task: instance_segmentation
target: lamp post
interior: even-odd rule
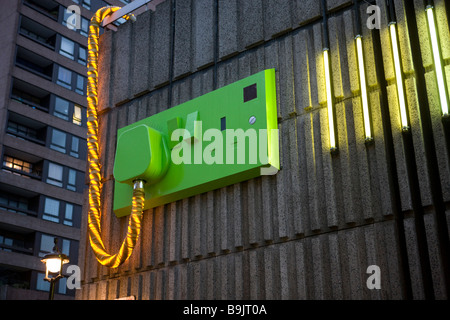
[[[53,252],[46,254],[41,261],[46,264],[46,274],[44,280],[50,282],[49,300],[53,300],[54,296],[54,290],[55,284],[59,279],[63,277],[62,272],[62,268],[63,264],[70,262],[66,254],[61,253],[57,246],[58,238],[54,237],[54,242],[55,246],[53,248]],[[49,278],[49,273],[56,274]]]

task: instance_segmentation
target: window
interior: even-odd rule
[[[42,217],[42,219],[59,223],[59,215],[60,201],[53,199],[49,198],[45,198],[44,213]]]
[[[62,55],[71,59],[74,60],[75,47],[75,43],[72,41],[64,37],[61,37],[61,44],[59,53]]]
[[[85,91],[85,77],[81,76],[82,75],[77,74],[77,79],[75,92],[80,93],[78,94],[84,95]]]
[[[80,139],[74,136],[72,136],[72,141],[71,146],[70,155],[74,157],[79,158],[79,143]]]
[[[72,72],[64,67],[58,66],[58,73],[57,84],[58,84],[66,88],[71,90],[72,88]]]
[[[63,277],[59,279],[58,289],[58,293],[61,294],[66,294],[67,292],[66,293],[67,283],[67,278]]]
[[[88,37],[89,25],[89,20],[82,17],[81,18],[81,27],[80,34],[84,36]]]
[[[80,207],[73,204],[47,197],[45,197],[44,202],[44,208],[42,216],[42,219],[45,220],[63,224],[69,226],[73,226],[74,224],[78,225],[79,223],[78,219],[79,215]],[[74,217],[77,219],[74,222]]]
[[[76,170],[72,169],[69,169],[68,179],[67,188],[69,190],[76,191],[76,182],[77,174]]]
[[[48,177],[46,182],[53,185],[60,187],[63,187],[63,167],[54,163],[50,162],[49,161],[48,170]]]
[[[70,241],[66,239],[63,239],[62,242],[61,252],[66,255],[69,256],[70,254]]]
[[[27,127],[16,123],[12,121],[8,121],[7,129],[8,133],[12,133],[13,135],[30,138],[35,139],[37,139],[37,131],[33,129]]]
[[[44,258],[45,254],[50,253],[53,251],[54,243],[54,237],[49,235],[43,234],[42,233],[41,238],[40,247],[39,256]]]
[[[65,210],[65,214],[63,223],[64,225],[73,226],[73,210],[74,208],[72,204],[66,203]]]
[[[82,122],[82,107],[77,105],[74,106],[73,118],[72,122],[77,125],[81,126]]]
[[[36,288],[37,290],[46,291],[48,292],[50,289],[50,282],[44,280],[45,276],[45,274],[43,273],[38,273],[37,276],[36,284]]]
[[[59,97],[55,97],[55,102],[54,115],[65,120],[68,120],[69,118],[69,101],[66,100]]]
[[[63,132],[55,129],[53,129],[52,132],[51,143],[50,148],[57,151],[64,153],[66,153],[66,133]]]
[[[89,10],[91,10],[91,0],[83,0],[82,2],[82,6]]]
[[[83,47],[80,46],[79,48],[78,63],[79,63],[86,66],[87,64],[87,49]]]
[[[30,174],[32,173],[32,164],[28,162],[15,158],[8,156],[4,155],[3,165],[4,167]]]
[[[28,203],[28,199],[20,197],[4,194],[0,194],[0,209],[6,210],[12,212],[20,213],[21,209],[27,211],[29,206]]]

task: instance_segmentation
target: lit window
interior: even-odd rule
[[[63,167],[59,165],[49,162],[48,169],[48,177],[46,182],[53,185],[60,187],[64,186],[63,185]]]
[[[61,37],[61,44],[59,53],[62,55],[71,59],[74,60],[75,43],[67,38]]]
[[[82,122],[82,107],[80,106],[76,105],[74,106],[73,119],[73,123],[78,125],[81,126]]]
[[[57,83],[58,84],[68,89],[72,89],[72,72],[69,70],[60,66],[59,66],[58,70],[58,74]]]
[[[56,96],[55,101],[54,115],[65,120],[69,120],[69,101],[63,99]]]
[[[44,213],[42,217],[42,219],[59,223],[59,212],[60,202],[57,200],[49,198],[45,198]]]
[[[53,129],[52,132],[51,143],[50,148],[57,151],[64,153],[66,153],[66,133],[63,132],[55,129]]]
[[[32,164],[28,162],[15,158],[8,156],[4,155],[3,165],[4,167],[12,169],[26,173],[31,173],[32,171]]]

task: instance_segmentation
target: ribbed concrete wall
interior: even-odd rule
[[[123,24],[117,32],[107,32],[101,37],[100,60],[101,155],[104,180],[103,237],[111,252],[117,251],[125,234],[128,218],[117,219],[112,212],[113,168],[117,129],[268,68],[276,68],[279,127],[282,170],[275,176],[265,176],[145,211],[140,241],[129,262],[113,271],[97,263],[87,240],[87,211],[85,207],[80,255],[83,283],[77,299],[110,299],[132,295],[140,299],[397,299],[449,298],[449,216],[450,192],[449,123],[442,122],[423,1],[395,1],[399,39],[412,134],[402,134],[385,1],[376,1],[381,9],[381,31],[365,28],[367,3],[361,2],[360,10],[374,139],[374,144],[365,144],[355,42],[355,14],[352,1],[327,0],[327,11],[339,150],[338,154],[330,154],[323,60],[323,26],[321,2],[314,0],[167,0],[154,11],[139,15],[137,22]],[[450,45],[449,24],[445,0],[435,0],[441,46],[447,75],[450,80]],[[381,272],[381,290],[369,290],[366,285],[369,265],[379,265]]]

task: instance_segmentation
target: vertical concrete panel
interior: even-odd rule
[[[200,258],[202,255],[202,242],[201,238],[202,234],[202,227],[201,220],[202,222],[201,214],[202,210],[201,209],[201,199],[202,195],[196,195],[191,199],[192,201],[191,205],[192,215],[191,214],[192,228],[191,230],[192,234],[192,258]]]
[[[435,298],[438,300],[443,300],[448,298],[446,293],[445,284],[444,280],[445,278],[444,274],[446,271],[442,269],[442,258],[441,260],[439,241],[437,237],[437,227],[435,217],[435,213],[431,212],[423,216],[425,228],[427,241],[430,258],[431,276],[432,276],[434,292],[435,292]]]
[[[288,148],[289,144],[288,125],[284,122],[279,124],[280,142],[280,154],[283,154],[280,160],[280,165],[282,169],[277,175],[276,180],[276,209],[273,224],[277,231],[275,234],[275,239],[285,239],[289,237],[288,226],[288,209],[289,205],[288,202],[290,197],[287,197],[288,193],[290,196],[291,191],[286,188],[291,185],[290,180],[290,168],[288,154],[289,150]]]
[[[111,53],[112,51],[112,46],[113,32],[104,32],[99,39],[98,73],[99,75],[98,86],[98,107],[99,113],[109,108],[113,107],[111,99],[111,92],[110,88],[111,84],[111,75],[112,65],[111,61],[112,57]]]
[[[151,209],[144,211],[144,215],[141,228],[143,230],[140,236],[141,247],[142,249],[141,253],[142,257],[142,268],[148,268],[154,266],[153,252],[152,248],[153,248],[154,213],[154,209]]]
[[[214,191],[207,192],[206,209],[206,231],[205,229],[206,237],[206,254],[211,255],[215,254],[216,248],[216,243],[215,239],[217,218],[216,217],[214,207],[215,207],[214,200]]]
[[[322,143],[321,145],[322,149],[321,152],[323,169],[324,189],[322,189],[325,195],[326,213],[327,226],[330,227],[337,226],[339,222],[338,218],[337,195],[335,183],[335,173],[333,167],[333,161],[332,156],[330,153],[329,135],[327,110],[323,107],[320,111],[320,133]]]
[[[176,1],[175,35],[174,44],[174,57],[173,74],[175,79],[192,72],[192,55],[193,51],[192,42],[193,33],[192,26],[192,10],[193,6],[191,0],[185,1]]]
[[[290,0],[263,0],[264,14],[264,36],[266,40],[270,40],[271,38],[288,31],[292,29],[292,6],[293,2]]]
[[[150,65],[150,70],[152,71],[150,84],[152,88],[157,87],[169,82],[170,68],[171,68],[170,63],[171,29],[171,22],[172,0],[167,0],[158,5],[157,10],[154,15],[154,19],[151,19],[151,37],[153,46],[151,50],[153,53]]]
[[[392,199],[393,197],[392,184],[387,165],[387,158],[385,144],[387,142],[383,132],[383,125],[381,111],[380,92],[373,92],[370,94],[371,110],[373,129],[373,134],[375,141],[374,152],[369,152],[371,177],[377,177],[375,178],[371,178],[371,186],[372,190],[378,190],[381,206],[375,206],[374,210],[381,211],[380,214],[387,216],[393,214],[393,206]]]
[[[194,2],[193,21],[193,64],[194,69],[201,69],[214,63],[215,43],[215,10],[215,5],[214,1],[208,0],[197,0]]]
[[[423,279],[422,275],[420,258],[417,245],[417,235],[414,223],[414,218],[409,218],[404,220],[405,232],[406,243],[408,255],[408,262],[411,278],[412,293],[414,299],[424,299],[424,285],[422,279]]]
[[[131,34],[133,46],[133,50],[131,50],[133,64],[132,65],[131,74],[130,78],[132,82],[131,87],[131,96],[138,96],[149,91],[150,89],[150,82],[152,74],[150,70],[150,59],[153,59],[154,52],[151,51],[153,39],[151,37],[151,17],[152,19],[151,10],[139,15],[139,23],[132,24],[132,34]]]
[[[112,86],[115,90],[112,90],[112,99],[111,104],[116,105],[127,101],[131,98],[130,91],[131,91],[130,84],[130,71],[132,63],[131,58],[132,22],[126,22],[121,26],[120,30],[113,35],[113,57],[111,62],[113,65]]]
[[[181,258],[184,259],[189,259],[190,255],[189,254],[189,205],[189,199],[187,198],[182,200],[181,207]]]
[[[450,17],[447,16],[446,6],[448,10],[448,3],[444,0],[435,0],[434,3],[436,20],[437,22],[437,28],[439,35],[441,49],[443,59],[450,59],[450,32],[448,27],[449,21],[448,21]],[[418,24],[420,29],[424,29],[426,24]],[[446,83],[449,84],[449,82]]]
[[[180,233],[181,229],[180,228],[180,224],[181,220],[178,214],[177,208],[179,208],[180,201],[177,201],[168,205],[168,221],[169,227],[168,225],[169,240],[168,238],[169,244],[169,260],[168,258],[169,263],[174,263],[178,261],[180,257],[179,255]]]
[[[303,29],[293,35],[293,46],[294,74],[295,102],[297,114],[303,114],[304,110],[312,107],[311,90],[311,76],[312,70],[310,70],[311,43],[310,43],[308,35],[309,35],[308,30]]]
[[[321,15],[321,2],[316,0],[293,0],[292,3],[292,11],[293,9],[292,18],[293,25],[294,29],[297,25],[303,25],[307,23],[320,17]]]
[[[345,298],[343,289],[345,281],[343,277],[342,267],[343,263],[342,261],[344,258],[340,249],[339,244],[340,239],[338,233],[333,233],[328,235],[329,247],[330,263],[330,267],[331,291],[332,289],[331,296],[335,299],[343,299]]]
[[[235,299],[240,300],[244,299],[244,280],[243,275],[244,271],[243,264],[243,252],[239,252],[234,255],[234,275],[229,276],[232,280],[234,277],[234,291],[233,295]]]
[[[230,230],[233,230],[234,237],[234,244],[233,248],[235,248],[239,250],[243,248],[244,242],[243,244],[242,210],[242,204],[241,197],[242,199],[241,187],[241,183],[237,183],[232,186],[232,193],[228,199],[231,203],[229,201],[229,206],[233,214],[233,222],[231,227],[230,225]]]
[[[441,150],[440,152],[436,152],[436,156],[439,168],[439,172],[443,197],[444,201],[448,201],[450,198],[450,162],[446,159],[449,153],[446,141],[441,118],[442,113],[439,100],[435,75],[434,71],[425,73],[425,78],[428,95],[428,101],[433,131],[433,136],[436,150]]]
[[[328,11],[336,9],[352,3],[352,1],[348,0],[328,0],[326,1],[327,9]]]
[[[218,50],[219,58],[221,59],[225,59],[228,57],[238,53],[239,49],[238,34],[238,30],[239,12],[238,7],[237,0],[230,0],[228,1],[218,1],[218,29],[218,46],[219,46]]]
[[[261,295],[262,291],[260,280],[260,276],[262,276],[262,272],[259,272],[260,269],[258,267],[259,263],[258,258],[258,251],[256,250],[250,250],[249,253],[249,271],[253,276],[250,277],[250,299],[254,300],[258,299],[262,299]]]
[[[409,182],[408,178],[402,139],[401,134],[401,124],[399,111],[397,90],[395,84],[387,87],[388,100],[393,139],[398,179],[402,207],[402,211],[411,210],[412,208],[411,196],[409,192]]]
[[[429,183],[430,179],[428,174],[427,161],[421,123],[421,118],[418,99],[415,79],[405,79],[405,86],[406,98],[408,102],[408,107],[412,129],[411,130],[414,146],[414,151],[416,159],[417,172],[419,179],[419,183],[422,205],[429,205],[432,203]]]
[[[402,68],[404,73],[413,73],[414,69],[410,44],[409,35],[407,28],[407,23],[403,1],[398,0],[394,0],[395,13],[397,21],[397,31],[399,46],[401,57]]]
[[[153,254],[155,258],[155,266],[163,265],[165,262],[165,240],[164,242],[166,232],[165,225],[165,206],[159,206],[154,209],[154,233]]]
[[[296,278],[294,282],[296,286],[297,295],[295,298],[303,300],[307,298],[308,291],[307,286],[307,274],[306,265],[308,261],[305,257],[305,251],[304,238],[303,240],[294,242],[294,255],[296,263],[294,264],[295,268],[295,276]]]
[[[264,41],[264,27],[263,23],[264,19],[264,15],[263,0],[242,0],[240,2],[239,23],[238,27],[239,33],[239,50],[243,50],[250,47],[254,46]]]

